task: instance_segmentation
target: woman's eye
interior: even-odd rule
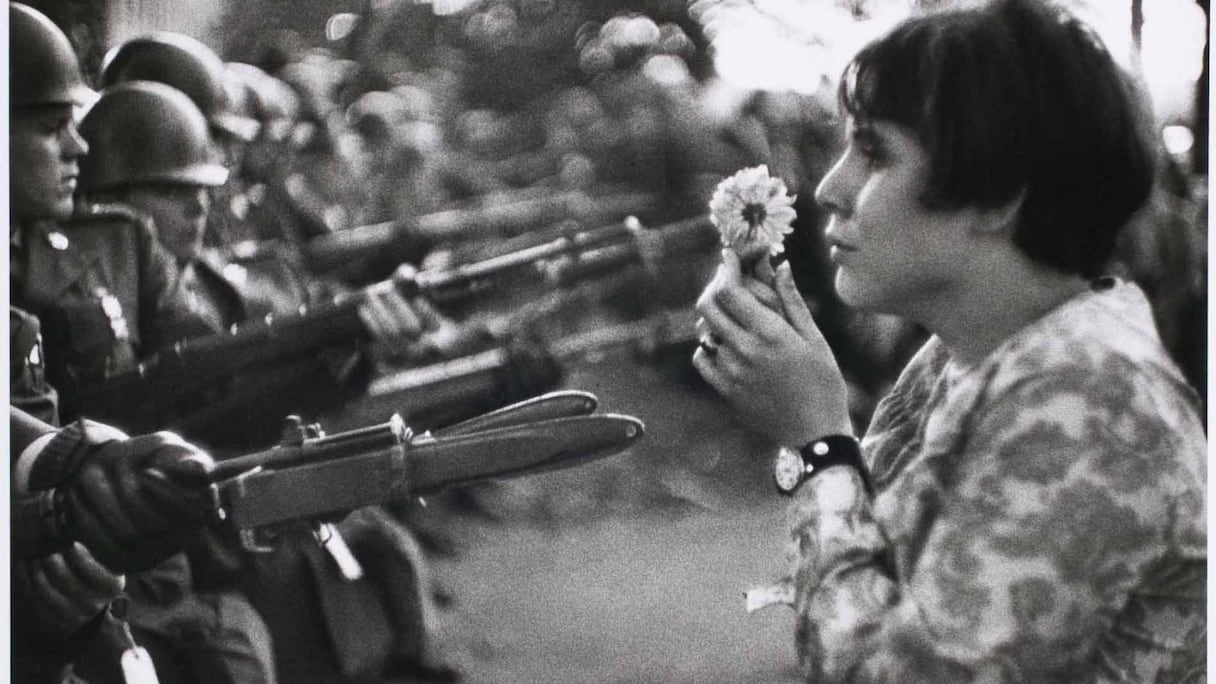
[[[855,148],[858,157],[870,167],[877,167],[885,161],[882,151],[877,147],[866,145],[857,145]]]
[[[860,156],[870,164],[877,165],[884,163],[886,159],[885,151],[877,144],[867,142],[865,143],[856,143],[855,148]]]
[[[887,157],[885,147],[871,128],[864,126],[853,130],[850,137],[851,146],[869,165],[884,163]]]

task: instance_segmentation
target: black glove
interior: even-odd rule
[[[64,639],[98,616],[110,602],[119,596],[124,587],[124,577],[101,566],[81,544],[75,543],[59,552],[28,560],[14,560],[12,567],[12,607],[18,629],[14,630],[14,638],[20,631],[24,636],[55,640]]]
[[[171,433],[160,432],[126,439],[107,439],[86,445],[87,455],[81,460],[79,469],[57,488],[56,501],[73,537],[81,541],[102,564],[115,572],[134,572],[152,567],[180,550],[188,529],[199,527],[209,520],[213,510],[209,490],[209,476],[216,465],[210,456]]]

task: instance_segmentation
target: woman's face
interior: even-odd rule
[[[126,202],[151,217],[155,224],[158,241],[180,261],[188,261],[197,257],[202,248],[204,233],[210,206],[209,188],[202,186],[170,184],[147,184],[130,187],[125,198]]]
[[[832,262],[838,266],[834,285],[844,303],[862,310],[916,317],[924,306],[949,300],[949,291],[960,286],[973,245],[971,240],[972,216],[967,210],[928,210],[919,201],[929,177],[929,155],[910,128],[887,121],[849,121],[847,148],[816,189],[816,200],[831,216],[825,235]]]

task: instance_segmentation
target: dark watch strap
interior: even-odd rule
[[[856,469],[860,476],[867,494],[873,495],[873,490],[867,469],[862,459],[860,445],[855,437],[847,435],[830,435],[813,440],[798,451],[804,462],[809,465],[807,478],[812,477],[818,472],[831,466],[842,465],[850,466]]]

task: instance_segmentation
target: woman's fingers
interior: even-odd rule
[[[699,372],[703,379],[721,395],[725,397],[731,396],[731,390],[734,386],[734,381],[727,367],[718,361],[718,349],[707,350],[705,346],[699,346],[694,352],[692,361],[695,369]]]
[[[715,345],[728,344],[738,346],[746,343],[750,333],[736,322],[721,306],[716,295],[706,297],[696,305],[697,311],[701,313],[703,322],[698,331],[701,340],[709,339]]]
[[[746,277],[742,280],[742,284],[753,297],[767,308],[779,314],[784,315],[783,305],[779,295],[771,286],[765,283],[763,279]]]
[[[724,281],[722,286],[713,294],[711,304],[701,310],[716,332],[726,337],[723,331],[719,329],[720,319],[728,320],[733,329],[743,331],[748,335],[759,337],[771,341],[781,334],[782,329],[789,329],[789,324],[784,320],[784,316],[765,305],[739,281],[734,282]],[[712,315],[710,311],[719,312],[720,316]]]
[[[775,277],[776,293],[779,298],[787,319],[802,338],[810,340],[822,337],[807,305],[795,283],[789,263],[785,261],[776,271]]]

